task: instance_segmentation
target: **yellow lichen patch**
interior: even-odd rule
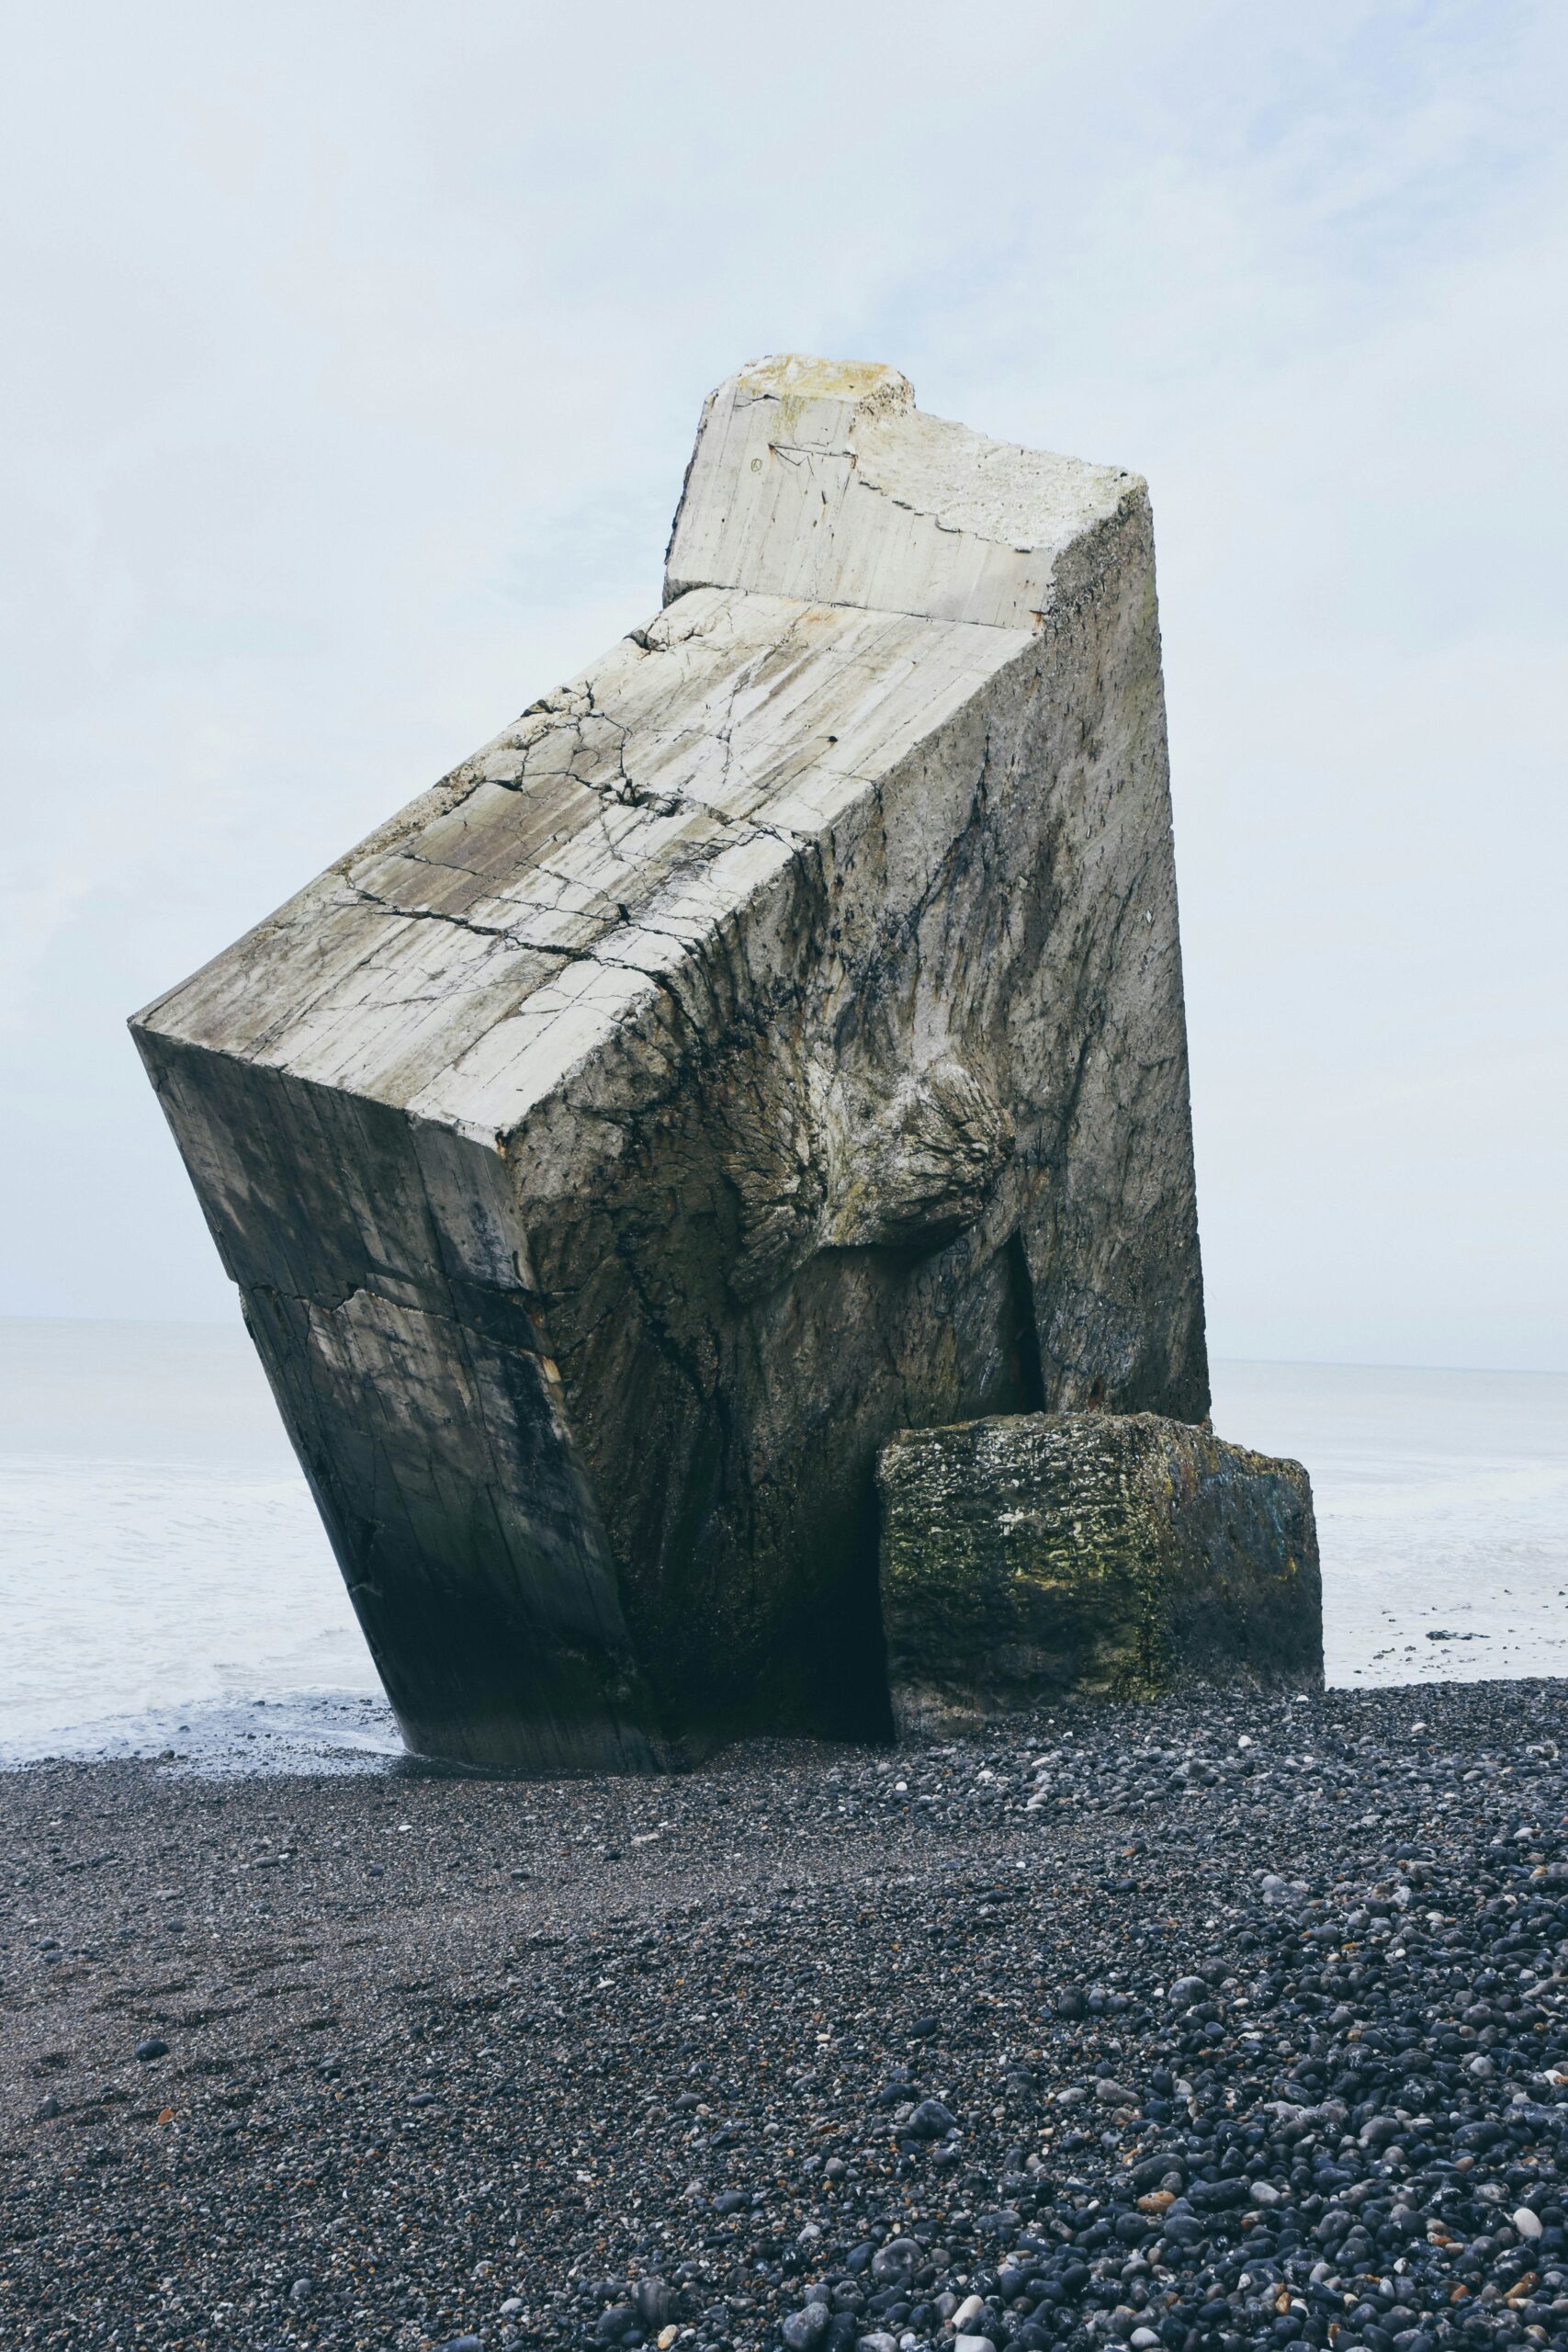
[[[880,363],[826,360],[810,355],[784,354],[769,356],[744,368],[739,380],[752,394],[796,401],[838,400],[874,409],[900,409],[914,405],[913,385],[897,370]]]

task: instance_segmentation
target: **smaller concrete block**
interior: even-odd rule
[[[897,1436],[880,1453],[882,1601],[893,1713],[903,1734],[939,1734],[1070,1697],[1146,1698],[1190,1681],[1295,1688],[1320,1687],[1323,1676],[1321,1582],[1310,1483],[1303,1466],[1223,1442],[1206,1430],[1153,1415],[1095,1412],[988,1419]]]

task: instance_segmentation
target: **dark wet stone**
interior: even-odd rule
[[[907,2128],[910,2137],[919,2140],[929,2141],[940,2139],[955,2127],[955,2118],[942,2103],[933,2098],[926,2098],[918,2104]]]
[[[924,2250],[918,2242],[908,2237],[895,2237],[873,2255],[870,2267],[873,2276],[879,2279],[906,2277],[924,2260]]]
[[[638,2320],[649,2332],[660,2331],[671,2318],[673,2303],[671,2290],[663,2278],[656,2274],[651,2274],[638,2280],[633,2290],[632,2300]]]

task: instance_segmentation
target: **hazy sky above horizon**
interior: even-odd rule
[[[1413,1363],[1566,1367],[1563,803],[1565,13],[1552,5],[1180,0],[791,9],[278,5],[266,8],[57,4],[12,17],[0,96],[1,274],[11,349],[0,400],[8,683],[3,719],[9,854],[0,883],[0,1312],[196,1318],[231,1314],[228,1290],[122,1021],[224,944],[530,701],[658,606],[663,545],[703,395],[746,357],[789,347],[893,362],[929,408],[1005,437],[1135,467],[1151,480],[1158,548],[1211,1345],[1216,1353]]]

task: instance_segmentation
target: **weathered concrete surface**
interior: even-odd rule
[[[1310,1485],[1303,1466],[1222,1442],[1208,1430],[1147,1413],[1126,1416],[1100,1411],[996,1418],[898,1435],[880,1454],[883,1516],[881,1585],[893,1708],[901,1732],[937,1734],[1067,1697],[1147,1697],[1189,1681],[1316,1689],[1323,1681],[1321,1581]]]
[[[1102,1399],[1199,1419],[1208,1405],[1148,500],[1135,476],[1014,449],[919,414],[893,370],[787,359],[748,369],[709,401],[672,538],[667,605],[133,1024],[321,1508],[367,1634],[412,1746],[441,1756],[549,1770],[653,1764],[676,1742],[751,1725],[874,1729],[887,1721],[876,1586],[874,1455],[897,1428]]]

